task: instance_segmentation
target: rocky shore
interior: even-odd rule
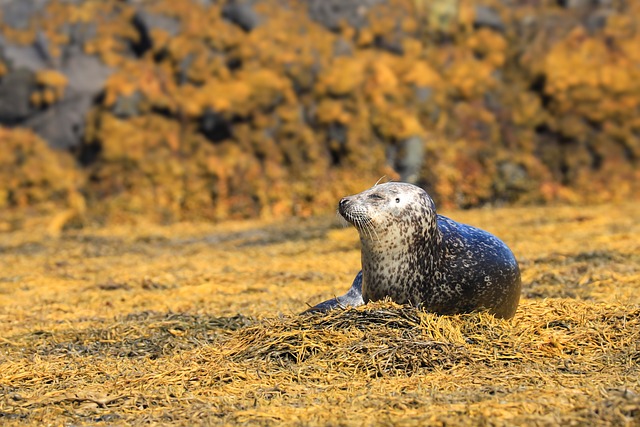
[[[640,144],[640,5],[629,1],[395,0],[246,0],[123,1],[1,0],[0,15],[0,208],[70,209],[108,219],[130,214],[145,214],[159,220],[302,216],[333,210],[338,197],[364,189],[383,176],[418,183],[429,190],[441,206],[469,207],[482,205],[619,200],[638,196]]]

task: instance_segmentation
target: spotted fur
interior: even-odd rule
[[[339,213],[358,230],[362,246],[362,270],[357,276],[347,294],[319,304],[310,310],[326,310],[340,306],[355,306],[389,297],[397,303],[413,305],[438,314],[454,314],[486,309],[498,317],[509,318],[513,316],[519,301],[521,286],[519,267],[513,254],[505,244],[490,233],[437,214],[434,202],[424,190],[414,185],[394,182],[375,186],[361,193],[343,198],[339,204]]]

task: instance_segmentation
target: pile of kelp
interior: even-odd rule
[[[306,215],[332,210],[338,197],[369,187],[383,175],[424,185],[442,205],[464,207],[498,203],[595,202],[638,196],[640,141],[640,5],[630,1],[598,1],[410,0],[271,0],[43,1],[9,0],[0,5],[0,135],[0,208],[32,207],[46,212],[70,209],[57,221],[62,224],[87,215],[108,219],[139,213],[162,221],[200,217],[212,219]]]
[[[152,222],[66,230],[54,239],[46,233],[46,222],[29,222],[27,228],[3,233],[0,242],[0,422],[1,426],[99,425],[355,425],[537,425],[636,425],[640,424],[640,229],[637,204],[468,210],[456,212],[451,217],[491,230],[507,242],[519,259],[523,283],[523,297],[513,320],[501,320],[486,313],[440,316],[384,301],[358,308],[299,316],[307,306],[343,293],[359,268],[360,252],[356,230],[342,229],[327,219],[178,223],[161,226]]]
[[[387,303],[321,315],[252,319],[241,316],[222,318],[203,316],[151,313],[114,319],[106,324],[47,332],[41,330],[0,342],[5,361],[0,362],[0,417],[6,425],[36,425],[53,420],[77,425],[169,423],[173,425],[324,425],[338,423],[344,425],[477,425],[482,423],[553,425],[561,424],[632,425],[640,420],[640,396],[633,391],[639,374],[640,309],[616,304],[596,304],[565,300],[526,301],[513,323],[484,314],[439,316]]]

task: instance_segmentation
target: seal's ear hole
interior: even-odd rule
[[[400,198],[396,198],[395,201],[396,203],[400,203]]]

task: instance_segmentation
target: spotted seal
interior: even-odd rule
[[[361,242],[362,269],[345,295],[321,303],[306,311],[323,311],[342,306],[356,306],[390,297],[394,302],[423,308],[427,311],[443,314],[463,313],[486,309],[497,317],[510,318],[514,315],[520,298],[521,280],[518,264],[511,250],[499,239],[486,231],[454,221],[437,213],[433,200],[422,188],[408,183],[390,182],[377,185],[358,194],[341,199],[338,208],[340,215],[358,230]]]

